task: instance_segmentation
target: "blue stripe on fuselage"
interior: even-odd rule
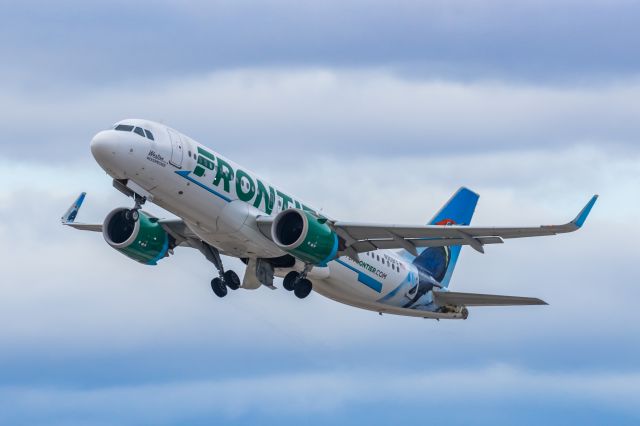
[[[358,281],[377,292],[381,293],[383,287],[382,283],[362,272],[342,261],[336,259],[336,262],[344,266],[358,274]]]
[[[189,181],[194,183],[200,187],[217,196],[227,202],[231,202],[231,199],[208,187],[189,176],[191,172],[189,171],[175,171],[175,173],[183,177]]]

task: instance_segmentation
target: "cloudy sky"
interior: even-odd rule
[[[637,251],[640,184],[640,5],[634,1],[333,1],[189,1],[87,2],[62,0],[57,2],[2,2],[0,34],[0,179],[0,265],[0,423],[18,425],[257,424],[373,424],[443,422],[450,424],[637,424],[640,420],[640,277]],[[99,235],[61,228],[58,219],[79,191],[89,192],[80,219],[100,222],[113,207],[130,205],[91,158],[88,143],[94,133],[125,117],[141,117],[168,123],[336,217],[348,220],[421,224],[462,184],[481,193],[475,224],[533,225],[569,221],[594,192],[602,195],[584,230],[571,235],[509,242],[482,255],[465,249],[451,285],[453,290],[541,297],[551,304],[546,307],[472,309],[468,321],[431,321],[374,314],[338,304],[315,294],[301,302],[282,290],[237,291],[221,301],[212,294],[208,283],[215,270],[199,253],[183,249],[154,268],[133,263],[106,245]],[[227,265],[242,273],[240,262],[226,259]]]

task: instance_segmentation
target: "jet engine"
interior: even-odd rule
[[[321,218],[310,212],[298,209],[288,209],[279,213],[274,220],[271,229],[272,240],[284,251],[307,263],[318,266],[324,266],[330,261],[334,259],[338,250],[339,238],[326,222],[325,218]]]
[[[106,242],[112,247],[126,256],[134,260],[147,265],[156,265],[158,261],[167,255],[172,239],[159,223],[157,218],[152,217],[142,211],[138,211],[138,220],[134,219],[127,208],[117,208],[108,214],[103,225],[103,236]]]

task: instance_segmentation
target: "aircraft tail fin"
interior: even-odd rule
[[[443,247],[431,247],[418,250],[418,256],[414,258],[413,263],[418,269],[429,274],[444,287],[448,287],[450,280],[461,250],[461,246]],[[459,225],[466,226],[470,225],[479,197],[476,193],[462,186],[431,220],[428,225],[439,225],[443,226],[452,225]],[[411,256],[408,252],[404,256]]]

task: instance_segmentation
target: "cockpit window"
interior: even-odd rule
[[[136,127],[132,125],[122,124],[115,126],[115,130],[122,131],[130,132],[132,131],[140,136],[148,138],[148,139],[153,141],[155,140],[152,132],[146,129],[144,129],[140,127]]]

